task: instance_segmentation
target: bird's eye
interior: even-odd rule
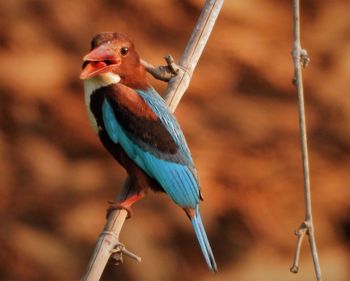
[[[122,47],[120,51],[120,53],[122,56],[126,56],[127,55],[129,50],[128,49],[127,47]]]

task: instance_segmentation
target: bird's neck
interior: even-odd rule
[[[84,82],[85,102],[86,106],[90,106],[90,102],[91,96],[94,92],[100,88],[119,83],[121,81],[121,77],[118,75],[111,72],[109,72],[98,76],[94,77],[93,78],[84,80]]]
[[[97,122],[94,115],[91,110],[91,97],[98,89],[118,84],[118,83],[133,89],[138,90],[146,90],[150,88],[150,84],[146,81],[146,74],[142,65],[139,69],[134,70],[133,75],[126,75],[126,77],[131,77],[126,79],[125,77],[119,75],[112,72],[101,74],[90,79],[84,80],[84,98],[90,121],[95,131],[98,132]]]
[[[131,68],[126,68],[124,69],[125,73],[125,75],[121,75],[121,79],[120,83],[133,89],[145,90],[149,88],[151,86],[150,85],[147,80],[145,68],[140,64],[136,65],[138,66],[134,66]]]

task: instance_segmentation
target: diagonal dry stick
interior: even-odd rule
[[[169,80],[168,86],[165,92],[165,99],[171,111],[174,111],[184,93],[188,87],[194,70],[207,42],[223,4],[224,0],[207,0],[203,8],[200,16],[196,24],[190,39],[184,52],[180,59],[178,69],[171,69],[175,66],[171,63],[171,59],[167,60],[168,66],[161,70],[162,73],[170,71],[178,73],[174,77]],[[86,271],[82,279],[85,281],[95,281],[99,280],[111,255],[118,263],[122,262],[123,253],[124,254],[141,262],[141,258],[126,250],[124,246],[119,241],[119,235],[127,216],[126,210],[122,209],[111,212],[104,229],[100,235]],[[118,200],[125,199],[133,194],[127,179],[123,186],[120,194]],[[144,61],[142,61],[148,71],[158,79],[157,75],[163,76],[161,74],[157,74],[157,70],[151,65]],[[173,72],[170,77],[174,76]]]
[[[308,235],[308,239],[313,259],[316,277],[318,281],[322,281],[321,269],[318,258],[312,216],[311,193],[309,171],[309,166],[307,141],[306,125],[302,74],[302,67],[306,67],[309,61],[309,60],[306,50],[301,48],[300,37],[300,9],[299,0],[293,0],[293,17],[294,27],[293,31],[294,39],[294,43],[292,52],[292,56],[294,65],[294,82],[297,90],[300,134],[304,180],[305,204],[305,219],[296,232],[297,240],[295,254],[293,264],[290,270],[294,273],[298,273],[301,244],[305,235]]]

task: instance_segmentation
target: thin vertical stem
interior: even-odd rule
[[[294,41],[292,53],[294,68],[294,76],[298,99],[299,126],[300,128],[300,137],[302,156],[302,160],[304,179],[305,205],[305,221],[301,227],[307,230],[308,239],[313,259],[316,277],[318,281],[322,281],[321,269],[319,263],[315,238],[312,216],[311,191],[310,183],[307,139],[306,124],[304,98],[302,71],[302,66],[306,66],[309,60],[306,50],[301,48],[300,37],[300,4],[299,0],[293,0],[293,16],[294,22],[293,29]],[[300,248],[301,243],[298,238],[297,244],[293,268],[296,269],[298,268],[295,261],[299,262]],[[296,270],[291,272],[298,272]]]
[[[307,221],[312,219],[311,198],[309,168],[308,149],[307,140],[306,123],[305,112],[304,95],[302,74],[301,63],[301,52],[302,52],[300,40],[300,29],[299,6],[299,0],[294,0],[294,18],[295,22],[294,27],[294,38],[293,57],[295,68],[295,84],[297,89],[298,101],[299,121],[300,133],[300,137],[302,156],[303,171],[304,175],[305,199],[305,206],[306,210],[305,215],[305,220]]]

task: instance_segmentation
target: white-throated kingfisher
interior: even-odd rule
[[[123,34],[112,32],[105,32],[97,35],[93,38],[90,51],[83,59],[83,69],[79,78],[84,79],[85,100],[90,120],[103,145],[126,170],[129,176],[131,186],[136,191],[134,195],[111,207],[118,208],[125,208],[130,212],[131,205],[144,196],[145,192],[149,189],[166,192],[175,203],[184,209],[191,221],[207,264],[212,271],[217,272],[217,267],[202,221],[199,210],[199,203],[202,198],[197,176],[197,172],[183,134],[177,122],[162,98],[147,81],[145,68],[141,65],[139,57],[131,40]]]

